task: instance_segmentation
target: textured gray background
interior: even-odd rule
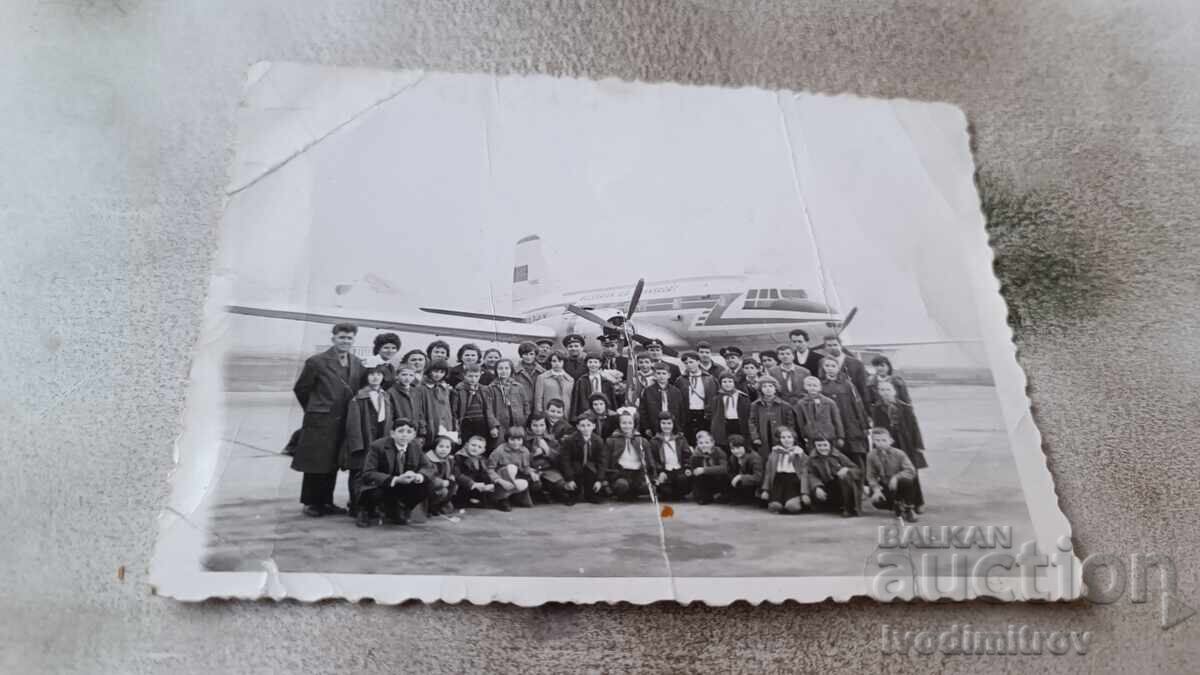
[[[7,346],[0,360],[0,437],[5,465],[0,474],[0,671],[58,669],[97,672],[241,670],[333,671],[398,666],[464,671],[496,666],[533,671],[571,668],[768,669],[846,666],[855,669],[1186,670],[1200,654],[1200,617],[1163,632],[1155,604],[1104,606],[802,606],[709,608],[375,606],[224,603],[185,605],[152,596],[145,579],[171,459],[231,151],[234,113],[245,68],[260,58],[374,66],[543,73],[798,89],[951,101],[968,112],[1003,282],[1049,461],[1081,553],[1161,551],[1179,561],[1181,597],[1199,607],[1200,505],[1197,498],[1200,371],[1196,370],[1199,190],[1200,24],[1194,0],[1149,3],[783,2],[488,3],[484,2],[154,2],[135,0],[10,0],[0,4],[0,330]],[[1021,622],[1097,632],[1088,657],[883,657],[878,650],[880,623],[938,628],[967,620],[979,626]]]

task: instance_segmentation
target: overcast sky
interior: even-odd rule
[[[514,242],[527,234],[541,234],[552,272],[568,289],[674,276],[770,272],[841,309],[861,308],[852,333],[857,342],[978,337],[962,266],[963,225],[954,213],[968,200],[971,170],[960,118],[949,106],[724,89],[556,79],[398,73],[276,65],[248,87],[233,183],[237,188],[276,164],[282,167],[231,197],[223,228],[223,258],[236,301],[332,305],[334,284],[373,274],[400,287],[403,298],[357,291],[342,301],[380,309],[401,303],[508,312]],[[275,320],[237,319],[234,340],[258,345],[324,342],[328,327],[294,328]],[[291,161],[289,155],[323,137]]]

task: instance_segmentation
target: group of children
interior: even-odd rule
[[[857,517],[863,497],[913,523],[924,502],[917,470],[925,467],[923,443],[906,387],[884,356],[873,359],[874,373],[868,379],[860,361],[843,351],[836,337],[825,341],[823,354],[809,353],[804,331],[793,332],[793,343],[745,360],[737,347],[722,350],[726,365],[716,364],[706,343],[680,357],[683,369],[663,359],[661,342],[636,355],[632,378],[622,377],[629,363],[608,338],[601,354],[584,354],[581,336],[566,337],[567,354],[531,342],[520,345],[518,363],[468,344],[459,350],[455,367],[445,362],[451,349],[441,340],[399,358],[400,338],[387,332],[376,337],[373,357],[362,363],[362,386],[347,403],[338,466],[350,472],[350,512],[362,528],[384,520],[402,524],[418,504],[434,515],[464,508],[494,508],[502,511],[542,503],[639,499],[651,494],[658,499],[760,505],[773,514],[824,510]],[[308,516],[340,512],[335,506],[305,504]],[[819,378],[807,368],[817,365]]]

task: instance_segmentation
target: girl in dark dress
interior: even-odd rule
[[[895,373],[893,365],[887,357],[880,355],[870,360],[875,372],[868,378],[867,391],[868,399],[867,403],[868,407],[872,405],[879,400],[877,391],[878,383],[884,381],[891,381],[895,389],[897,398],[911,406],[912,403],[906,382],[899,374]]]

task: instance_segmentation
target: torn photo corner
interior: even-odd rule
[[[774,91],[556,78],[352,69],[264,62],[251,68],[238,118],[236,152],[172,482],[150,575],[157,593],[186,601],[213,598],[541,603],[799,601],[930,598],[1073,599],[1079,595],[1079,568],[1030,411],[981,214],[964,114],[952,105]]]

